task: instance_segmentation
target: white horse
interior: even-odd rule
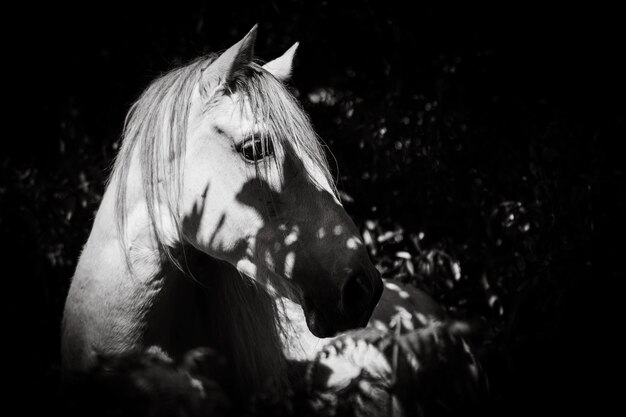
[[[217,57],[212,55],[170,72],[153,82],[132,107],[126,120],[123,142],[90,234],[73,277],[65,306],[62,333],[62,364],[65,372],[88,370],[97,362],[98,356],[122,353],[157,346],[173,358],[192,348],[205,345],[214,346],[228,358],[243,391],[283,382],[286,367],[281,336],[282,324],[274,299],[282,296],[302,306],[308,330],[318,338],[366,325],[382,293],[382,281],[368,256],[357,229],[338,199],[322,148],[305,114],[283,83],[289,79],[297,43],[282,56],[262,66],[252,61],[256,26],[242,40]]]

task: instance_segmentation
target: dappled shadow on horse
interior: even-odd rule
[[[243,39],[218,57],[203,58],[167,74],[150,85],[129,112],[123,142],[90,235],[82,253],[67,298],[63,319],[62,354],[65,374],[93,368],[98,357],[140,350],[153,345],[175,357],[198,345],[217,344],[229,358],[242,391],[257,390],[269,384],[282,384],[284,365],[273,297],[284,296],[304,305],[309,331],[321,337],[365,324],[380,296],[382,283],[361,242],[356,228],[341,206],[321,146],[307,118],[283,83],[290,74],[295,47],[279,58],[263,66],[252,62],[255,28]],[[261,177],[264,186],[250,186]]]
[[[290,75],[296,44],[279,58],[262,66],[252,60],[256,30],[219,56],[204,58],[168,73],[151,84],[129,111],[122,146],[70,287],[63,318],[62,357],[66,382],[77,376],[99,372],[111,375],[133,368],[140,388],[149,362],[175,382],[203,388],[196,377],[184,383],[188,368],[180,365],[195,348],[208,345],[225,357],[228,370],[220,382],[231,395],[242,396],[269,390],[276,393],[288,392],[288,360],[316,357],[325,344],[325,338],[366,325],[383,292],[383,284],[364,247],[359,232],[339,201],[322,147],[308,119],[284,84]],[[296,355],[294,341],[317,340]],[[394,303],[388,296],[379,311]],[[298,306],[290,315],[288,305]]]

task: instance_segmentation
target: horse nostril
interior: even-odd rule
[[[345,284],[342,291],[342,300],[344,311],[352,316],[358,316],[362,315],[369,305],[373,295],[373,289],[370,281],[364,274],[356,274],[351,276]]]

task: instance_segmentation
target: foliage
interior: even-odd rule
[[[329,343],[311,361],[290,362],[290,383],[286,391],[277,389],[271,385],[251,398],[241,398],[230,380],[228,362],[210,348],[198,348],[187,352],[178,363],[154,346],[145,351],[100,357],[96,368],[86,373],[73,375],[66,380],[65,408],[71,415],[222,416],[376,416],[381,415],[412,416],[453,415],[482,410],[485,404],[486,383],[480,367],[464,339],[468,326],[457,322],[444,323],[432,322],[419,329],[407,330],[399,319],[391,330],[367,329],[350,331]]]

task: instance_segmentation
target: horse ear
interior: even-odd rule
[[[266,70],[279,80],[285,82],[289,80],[291,76],[294,55],[300,43],[296,42],[293,46],[288,49],[283,55],[265,64],[263,67]]]
[[[225,51],[207,67],[203,69],[202,82],[205,88],[210,85],[216,87],[221,84],[229,81],[238,69],[252,61],[254,54],[254,46],[256,38],[258,24],[255,24],[245,37]]]

